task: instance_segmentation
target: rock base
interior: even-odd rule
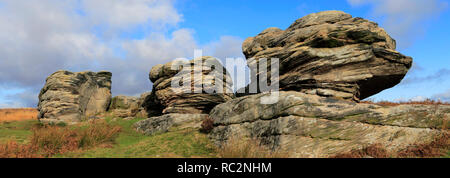
[[[219,146],[223,145],[229,138],[236,136],[259,139],[265,145],[273,149],[289,153],[289,157],[301,157],[312,158],[329,157],[339,153],[347,152],[374,144],[380,144],[390,151],[396,151],[404,149],[410,145],[420,143],[428,143],[445,133],[449,134],[449,130],[442,130],[445,118],[450,116],[450,106],[442,105],[437,106],[417,105],[403,105],[391,107],[386,107],[370,104],[359,104],[352,102],[296,92],[280,92],[280,99],[278,103],[267,105],[260,104],[260,98],[266,94],[254,95],[238,98],[226,103],[219,105],[212,110],[210,116],[214,121],[214,128],[209,136]]]
[[[140,121],[134,124],[134,126],[138,132],[144,133],[146,135],[151,135],[168,132],[172,128],[184,129],[187,128],[195,128],[197,129],[201,127],[201,122],[209,116],[206,114],[166,114],[166,115],[155,117]]]

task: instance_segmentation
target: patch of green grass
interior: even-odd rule
[[[32,133],[31,129],[39,122],[36,120],[27,120],[29,121],[24,121],[4,122],[0,122],[0,143],[4,143],[11,140],[15,141],[19,143],[25,143],[27,142],[29,137],[33,134]]]
[[[62,155],[58,155],[55,157],[70,157],[93,158],[138,158],[161,157],[215,157],[216,155],[215,149],[211,142],[206,135],[199,132],[198,129],[181,129],[173,128],[170,132],[151,136],[146,136],[135,131],[132,126],[133,124],[142,119],[137,118],[132,120],[125,120],[119,119],[115,121],[109,118],[106,118],[107,122],[114,125],[118,125],[123,128],[118,137],[115,143],[112,147],[102,148],[96,148],[92,149],[66,153]]]
[[[137,118],[130,120],[117,119],[115,120],[110,117],[105,118],[106,122],[112,125],[121,127],[122,129],[115,141],[114,145],[107,145],[93,148],[74,151],[56,155],[53,157],[70,157],[93,158],[134,158],[157,157],[216,157],[217,155],[215,148],[207,137],[207,135],[199,132],[198,129],[181,129],[173,128],[170,132],[151,136],[146,136],[141,133],[136,132],[132,125],[143,118]],[[17,141],[19,143],[28,143],[32,133],[32,128],[40,123],[37,121],[21,121],[0,123],[0,143],[5,143],[11,140]],[[77,126],[82,128],[87,126],[82,124]]]

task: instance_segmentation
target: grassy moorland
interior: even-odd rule
[[[8,157],[13,158],[86,158],[222,158],[250,158],[254,157],[261,158],[288,157],[288,153],[274,152],[260,146],[258,141],[250,140],[246,142],[236,139],[231,139],[229,143],[220,149],[214,146],[205,134],[196,129],[182,129],[174,128],[169,132],[150,136],[146,136],[133,130],[132,125],[142,118],[135,118],[130,120],[106,118],[100,120],[92,121],[68,126],[63,124],[55,125],[43,125],[36,120],[6,121],[0,122],[0,158]],[[414,145],[407,149],[394,155],[377,145],[372,145],[360,150],[356,150],[334,156],[339,158],[384,157],[443,157],[450,158],[450,150],[447,137],[438,139],[432,143],[424,145]]]
[[[96,121],[84,122],[74,125],[69,126],[64,124],[54,125],[44,125],[38,122],[34,114],[22,115],[16,112],[23,112],[19,109],[13,110],[7,110],[9,115],[13,115],[17,118],[2,119],[0,116],[0,158],[4,157],[15,158],[53,158],[57,157],[72,158],[181,158],[204,158],[227,157],[286,157],[278,153],[274,154],[263,147],[258,145],[256,141],[245,143],[241,141],[235,143],[231,142],[222,149],[217,149],[208,138],[207,134],[199,132],[199,129],[182,129],[174,128],[169,132],[150,136],[146,136],[135,131],[132,125],[142,119],[136,118],[129,120],[108,117]]]
[[[215,148],[209,141],[206,135],[199,132],[198,129],[174,129],[170,132],[151,136],[145,136],[135,131],[132,127],[133,124],[142,119],[136,118],[132,120],[113,119],[105,118],[106,122],[112,125],[121,127],[122,129],[115,141],[114,146],[104,147],[99,147],[87,150],[80,150],[57,155],[54,157],[77,157],[90,158],[94,157],[111,158],[117,157],[122,158],[154,158],[163,157],[161,158],[169,157],[173,158],[182,157],[215,157]]]
[[[36,121],[32,120],[0,123],[0,157],[66,157],[99,158],[111,158],[118,157],[122,158],[179,157],[216,157],[215,149],[209,141],[206,135],[201,133],[197,130],[192,129],[174,130],[172,132],[151,136],[145,136],[132,130],[132,124],[141,119],[125,120],[108,118],[93,123],[85,123],[69,126],[43,126]]]

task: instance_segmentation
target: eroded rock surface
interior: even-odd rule
[[[214,128],[210,135],[217,145],[221,145],[233,136],[257,138],[269,147],[290,153],[289,157],[327,157],[357,149],[374,144],[380,144],[384,146],[390,151],[396,151],[404,149],[411,144],[428,143],[449,130],[442,130],[446,118],[450,118],[450,105],[403,105],[388,107],[371,104],[360,104],[348,101],[312,95],[291,91],[286,92],[282,91],[278,103],[267,105],[260,104],[260,98],[269,94],[260,94],[241,97],[215,107],[211,112],[210,116],[214,121]]]
[[[217,59],[210,57],[204,57],[188,61],[173,61],[163,65],[158,65],[152,68],[149,75],[150,80],[153,82],[153,88],[150,99],[154,101],[147,102],[156,107],[160,105],[162,114],[174,113],[193,114],[209,113],[212,108],[218,104],[231,100],[234,95],[231,89],[232,82],[230,77],[226,70]],[[192,67],[185,73],[181,73],[183,68],[179,67],[172,69],[172,65],[177,62],[181,65],[194,66],[197,62],[205,64],[207,63],[216,64],[214,69],[204,69],[200,65],[200,68]],[[186,77],[191,79],[188,85],[192,85],[191,86],[180,88],[172,88],[172,80],[181,80]],[[212,80],[212,84],[220,83],[222,87],[222,92],[205,92],[208,90],[214,89],[214,87],[208,85]],[[221,68],[221,71],[215,69]]]
[[[39,113],[38,117],[41,122],[65,122],[69,123],[78,122],[100,113],[105,113],[111,103],[111,78],[112,74],[110,72],[102,71],[97,73],[93,72],[81,72],[75,73],[67,71],[57,71],[48,77],[45,85],[42,89],[39,95],[39,102],[38,107]]]
[[[298,91],[310,94],[315,94],[320,96],[335,97],[351,100],[359,101],[378,93],[385,89],[393,87],[401,81],[412,65],[412,58],[403,55],[396,51],[396,42],[381,28],[376,23],[360,18],[354,18],[350,15],[340,11],[326,11],[308,15],[295,21],[290,27],[285,30],[274,28],[267,29],[255,37],[247,38],[243,44],[243,50],[249,66],[255,66],[261,58],[271,59],[277,57],[280,61],[280,89],[286,91]],[[251,81],[257,81],[261,74],[254,70],[255,75]]]
[[[231,89],[232,82],[230,77],[226,70],[217,59],[210,57],[204,57],[188,61],[173,61],[163,65],[158,65],[152,68],[149,75],[150,80],[153,82],[153,89],[150,95],[145,98],[144,107],[152,110],[154,114],[158,115],[157,112],[160,112],[158,117],[151,117],[145,120],[139,122],[134,125],[137,131],[150,135],[157,133],[166,132],[172,127],[183,128],[200,128],[203,119],[207,118],[208,114],[212,108],[218,104],[231,100],[234,96]],[[187,87],[181,87],[172,88],[172,80],[178,81],[174,83],[183,83],[182,85]],[[185,84],[182,79],[189,78]],[[173,68],[174,63],[179,64]],[[202,66],[210,66],[204,68]]]

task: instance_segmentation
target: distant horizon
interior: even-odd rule
[[[265,29],[271,27],[286,28],[296,20],[308,14],[328,10],[338,10],[376,22],[383,28],[397,41],[397,50],[403,54],[413,58],[413,66],[400,84],[371,97],[367,100],[396,102],[403,101],[421,101],[428,99],[450,102],[450,52],[446,43],[450,38],[446,29],[450,29],[450,13],[447,0],[417,0],[413,1],[403,0],[394,1],[384,0],[342,0],[334,1],[292,0],[280,2],[251,0],[245,1],[232,0],[228,1],[213,0],[207,1],[181,0],[168,0],[163,1],[145,0],[128,3],[121,1],[89,0],[69,0],[65,1],[51,0],[0,0],[0,109],[37,108],[39,90],[44,86],[46,77],[58,70],[79,71],[99,71],[104,70],[112,72],[112,96],[138,96],[142,93],[150,91],[152,85],[148,78],[148,73],[153,66],[165,63],[177,58],[193,58],[195,49],[202,49],[205,56],[213,56],[223,60],[227,57],[244,57],[242,53],[242,43],[246,38],[255,36]]]

